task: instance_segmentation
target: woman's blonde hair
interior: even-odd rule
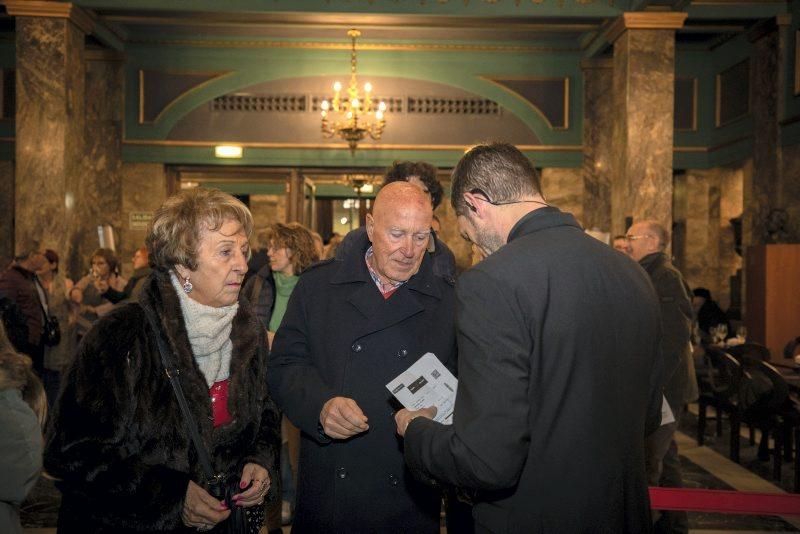
[[[294,222],[289,224],[278,223],[274,223],[268,227],[264,233],[264,237],[269,245],[276,248],[286,248],[291,252],[290,259],[293,269],[294,275],[299,275],[311,265],[320,259],[310,230],[299,224]]]
[[[231,195],[216,189],[194,188],[185,190],[169,198],[165,202],[155,213],[149,225],[148,234],[145,241],[149,254],[151,264],[157,269],[166,271],[171,269],[176,265],[182,265],[191,270],[197,270],[197,254],[203,231],[217,231],[228,219],[240,223],[249,239],[253,229],[253,220],[249,209],[240,201]]]
[[[32,359],[16,352],[8,339],[1,321],[0,322],[0,390],[15,389],[21,391],[23,399],[31,408],[36,415],[41,427],[43,428],[47,417],[47,402],[45,392],[41,381],[32,369]]]

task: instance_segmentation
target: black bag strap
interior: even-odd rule
[[[202,468],[209,484],[221,481],[221,475],[215,474],[211,462],[208,452],[199,434],[195,419],[190,411],[179,381],[179,369],[171,364],[169,357],[170,352],[161,335],[161,330],[152,312],[145,305],[141,307],[154,333],[162,363],[177,400],[186,425],[197,453]]]
[[[48,309],[46,309],[42,300],[42,295],[46,300],[47,296],[47,291],[41,283],[38,278],[35,278],[34,279],[34,283],[36,287],[37,299],[39,303],[45,319],[49,319],[51,316],[49,312],[49,302],[48,305]]]

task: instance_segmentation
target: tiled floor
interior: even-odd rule
[[[676,434],[683,467],[685,487],[692,488],[726,489],[772,493],[780,493],[790,490],[791,466],[788,462],[784,464],[782,480],[776,485],[769,480],[770,463],[756,460],[756,447],[751,447],[746,439],[741,440],[741,466],[727,459],[727,435],[717,437],[713,435],[714,424],[709,424],[706,445],[702,447],[697,446],[695,438],[696,410],[690,409],[682,425],[686,432]],[[716,533],[800,532],[800,516],[786,517],[770,517],[700,513],[690,512],[689,516],[690,532],[706,534]],[[42,480],[23,507],[23,522],[25,534],[50,534],[55,532],[54,528],[59,498],[57,491],[49,481]],[[285,527],[283,532],[288,533],[290,528]]]

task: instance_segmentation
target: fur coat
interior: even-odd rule
[[[267,467],[273,480],[278,476],[275,467],[280,441],[280,418],[266,387],[266,346],[263,328],[244,300],[233,321],[228,405],[233,421],[215,429],[212,424],[212,412],[208,388],[192,354],[179,301],[166,272],[153,272],[146,281],[139,302],[123,305],[100,319],[84,338],[75,359],[67,371],[49,431],[44,461],[46,471],[57,479],[63,496],[59,519],[59,532],[164,532],[185,530],[180,515],[189,480],[202,485],[203,473],[169,381],[165,374],[153,333],[142,308],[154,310],[179,372],[181,385],[217,472],[239,476],[244,465],[251,462]]]

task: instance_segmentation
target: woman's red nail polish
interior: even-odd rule
[[[241,481],[240,484],[240,488],[243,489],[247,486],[247,485],[246,481]]]

